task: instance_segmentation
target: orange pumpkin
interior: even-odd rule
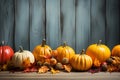
[[[110,55],[115,56],[116,56],[120,57],[120,45],[115,45],[117,46],[114,46],[112,50],[112,54]]]
[[[43,64],[45,62],[45,58],[50,58],[51,56],[51,52],[52,50],[50,46],[46,45],[46,40],[44,38],[41,45],[37,45],[33,50],[33,54],[35,58],[36,61],[41,61]]]
[[[97,57],[97,61],[98,59],[100,63],[101,63],[105,61],[109,58],[110,58],[111,54],[111,52],[109,48],[105,45],[100,43],[103,41],[99,40],[100,41],[96,44],[93,44],[88,47],[86,51],[86,54],[90,56],[92,59],[94,63],[94,61]]]
[[[70,46],[65,45],[67,44],[65,43],[61,46],[60,46],[56,49],[57,51],[57,57],[56,57],[58,61],[62,63],[63,59],[64,58],[68,58],[69,60],[73,57],[72,56],[76,55],[75,54],[74,48],[73,50]]]
[[[70,63],[73,68],[74,69],[78,71],[85,71],[91,68],[93,63],[91,57],[85,54],[85,50],[83,49],[81,53],[82,54],[78,54],[74,55],[70,61]]]

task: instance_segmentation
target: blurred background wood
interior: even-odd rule
[[[75,49],[76,53],[78,53],[82,48],[86,49],[90,44],[95,43],[100,39],[104,42],[103,43],[107,45],[112,49],[113,46],[120,43],[120,0],[0,0],[0,41],[5,40],[5,42],[9,45],[14,48],[15,52],[16,50],[17,52],[19,45],[22,45],[24,48],[32,51],[35,46],[41,43],[41,42],[44,37],[47,41],[47,44],[51,46],[54,50],[55,49],[65,41],[66,41],[68,45]]]

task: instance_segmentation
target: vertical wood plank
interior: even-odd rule
[[[0,0],[0,43],[3,39],[6,43],[6,44],[11,46],[12,48],[13,46],[13,33],[14,19],[14,4],[13,0]]]
[[[30,0],[30,50],[32,51],[35,46],[41,43],[42,39],[45,38],[45,0]]]
[[[75,49],[75,0],[61,0],[61,35],[62,41],[66,41],[68,45]]]
[[[15,48],[17,51],[20,45],[24,47],[22,48],[29,50],[29,0],[16,0],[16,4],[15,8],[16,6],[15,13]]]
[[[91,43],[95,43],[99,41],[97,40],[102,40],[103,43],[105,43],[105,36],[106,38],[105,34],[105,30],[106,22],[105,24],[106,10],[106,4],[105,0],[91,0]]]
[[[90,0],[77,0],[76,5],[76,51],[77,53],[81,51],[79,50],[86,49],[89,43],[90,37]]]
[[[106,14],[107,26],[106,30],[107,29],[106,33],[107,35],[106,37],[107,41],[106,39],[107,45],[111,48],[113,48],[114,45],[120,44],[120,1],[118,0],[106,0],[106,4],[107,2],[106,7]]]
[[[60,0],[46,0],[46,38],[48,45],[49,45],[54,49],[59,45],[60,45],[61,38],[60,34],[61,36],[60,25]]]

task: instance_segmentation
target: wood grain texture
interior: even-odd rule
[[[97,40],[102,40],[103,43],[105,43],[105,36],[106,38],[105,33],[105,26],[106,22],[105,24],[106,12],[106,5],[105,0],[91,0],[91,32],[90,30],[91,34],[91,43],[95,43],[99,41]]]
[[[90,0],[77,0],[76,4],[77,2],[76,7],[76,35],[75,33],[76,39],[76,49],[77,53],[81,51],[79,50],[86,49],[89,43],[90,37]]]
[[[23,46],[24,49],[28,49],[29,51],[29,0],[16,0],[16,4],[15,8],[16,6],[15,13],[15,48],[17,51],[20,45]]]
[[[61,38],[60,23],[60,0],[46,0],[46,38],[48,45],[50,45],[53,49],[57,49],[56,48],[59,44],[60,46]]]
[[[106,41],[107,45],[111,48],[115,45],[120,44],[120,1],[118,0],[113,1],[115,0],[106,0],[106,4],[107,2],[106,7],[106,16],[107,24],[106,28],[107,26],[106,31],[106,36],[107,34],[106,38]]]
[[[67,42],[68,45],[75,49],[75,0],[61,0],[61,8],[60,6],[61,10],[60,9],[61,17],[61,38],[62,42],[61,40],[62,44],[64,41]]]
[[[14,21],[14,4],[13,0],[0,0],[0,44],[2,40],[4,40],[6,44],[11,46],[12,47],[13,47],[13,43],[12,45],[13,41],[13,35]]]
[[[45,37],[45,15],[46,17],[45,12],[45,0],[30,0],[30,50],[32,51],[35,46],[41,43],[42,39],[46,38]]]
[[[51,46],[54,50],[55,49],[65,41],[66,41],[68,45],[75,49],[76,53],[80,52],[81,49],[86,49],[90,44],[98,42],[100,39],[107,45],[112,49],[113,46],[120,43],[120,1],[118,0],[0,0],[0,41],[4,40],[8,43],[7,44],[11,46],[17,51],[19,46],[22,45],[25,49],[30,50],[32,51],[35,46],[41,43],[41,42],[44,37],[47,41],[47,44]]]

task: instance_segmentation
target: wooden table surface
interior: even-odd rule
[[[120,73],[118,72],[111,72],[113,73],[105,72],[101,72],[92,74],[88,72],[69,72],[71,73],[61,72],[56,74],[52,74],[49,72],[43,74],[39,74],[35,72],[28,73],[24,73],[20,72],[10,73],[7,71],[2,71],[4,72],[0,72],[0,80],[120,80]]]

